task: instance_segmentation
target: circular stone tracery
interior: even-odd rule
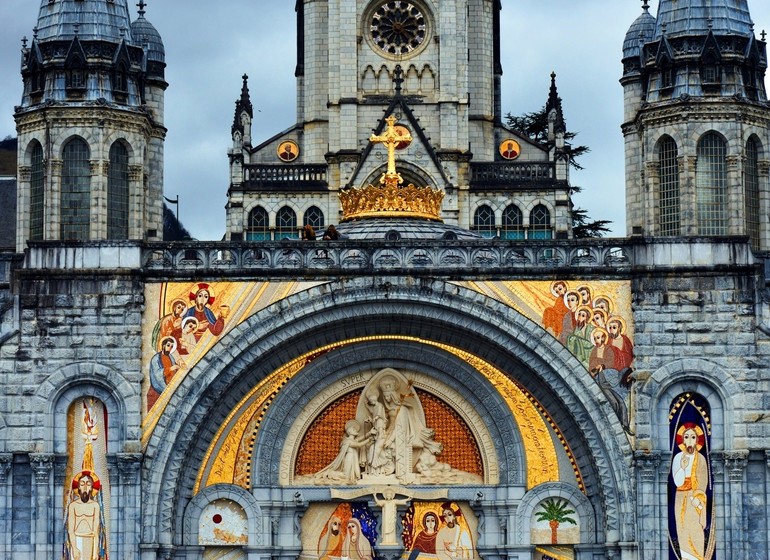
[[[410,55],[424,43],[427,33],[427,20],[421,9],[414,3],[402,0],[390,0],[380,4],[371,15],[370,30],[373,42],[379,49],[390,55]]]

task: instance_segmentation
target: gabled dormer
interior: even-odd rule
[[[676,69],[674,63],[674,51],[665,33],[661,38],[656,55],[656,65],[658,69],[659,83],[660,89],[664,92],[670,93],[676,83]]]
[[[117,102],[125,102],[129,91],[129,82],[131,67],[131,61],[127,43],[123,39],[116,48],[112,63],[112,84],[113,94]]]
[[[70,45],[64,62],[65,80],[65,85],[68,95],[73,94],[79,95],[84,93],[87,87],[88,73],[88,68],[86,54],[80,41],[76,34]]]
[[[714,34],[710,28],[700,54],[700,69],[701,81],[704,93],[718,93],[722,80],[722,53]]]

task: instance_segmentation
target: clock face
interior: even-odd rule
[[[383,52],[392,56],[402,56],[412,54],[424,44],[427,34],[427,20],[421,8],[409,1],[403,0],[390,0],[379,3],[371,14],[370,21],[370,32],[373,43]]]

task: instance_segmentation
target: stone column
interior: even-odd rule
[[[10,491],[11,487],[8,483],[9,475],[11,471],[13,460],[13,455],[9,453],[2,453],[0,456],[0,557],[5,558],[10,557],[11,545],[10,539],[11,507],[11,496]]]
[[[16,247],[22,249],[26,246],[25,242],[30,238],[31,230],[31,214],[30,210],[31,192],[31,166],[18,166],[18,173],[19,182],[17,186],[17,213],[16,217],[17,221],[17,240]]]
[[[144,184],[144,167],[141,165],[129,165],[128,170],[129,191],[128,214],[128,239],[144,239],[149,222],[147,210],[145,204],[148,195],[145,191]],[[158,235],[162,236],[162,232],[158,232]]]
[[[642,181],[644,188],[642,195],[644,202],[644,217],[643,221],[646,235],[655,235],[659,233],[659,224],[658,220],[660,188],[660,176],[659,172],[660,164],[657,160],[650,160],[645,163],[644,174]]]
[[[698,225],[696,187],[695,189],[696,181],[695,175],[697,156],[682,156],[680,159],[680,204],[682,235],[697,235]]]
[[[120,558],[127,560],[139,559],[139,548],[141,529],[140,525],[141,513],[141,498],[140,471],[143,455],[136,453],[119,453],[116,457],[119,479],[120,496],[113,492],[113,498],[119,498],[117,502],[119,509],[118,517],[120,530],[118,536],[119,542]]]
[[[48,211],[44,221],[44,239],[48,240],[50,239],[57,240],[61,239],[61,190],[62,178],[63,160],[59,159],[52,159],[50,163],[50,171],[51,175],[50,182],[51,187],[49,192],[46,193],[47,197],[46,204]]]
[[[53,557],[53,538],[52,529],[54,524],[52,519],[51,478],[55,458],[53,454],[43,453],[45,454],[30,454],[30,464],[33,470],[35,483],[33,497],[33,501],[36,511],[36,516],[33,522],[33,534],[32,541],[35,560],[47,560]]]
[[[759,183],[759,208],[760,216],[767,216],[770,211],[770,160],[764,159],[760,159],[758,163]],[[760,220],[759,228],[760,238],[760,247],[765,251],[770,244],[770,230],[766,220]]]
[[[106,239],[107,227],[106,223],[107,217],[107,204],[106,173],[108,173],[109,161],[90,160],[90,197],[91,203],[90,218],[91,222],[89,235],[89,239],[93,240],[100,239]]]
[[[659,469],[661,461],[661,453],[656,451],[650,453],[639,451],[635,453],[635,462],[637,470],[637,495],[639,518],[638,516],[640,553],[644,557],[653,557],[657,554],[665,555],[665,548],[658,544],[661,550],[655,551],[656,543],[667,543],[667,533],[664,529],[667,516],[666,497],[666,487],[665,483],[661,486],[658,479]]]
[[[744,526],[743,503],[743,483],[744,475],[748,462],[748,450],[737,450],[735,451],[725,451],[724,457],[725,483],[724,487],[725,491],[724,499],[727,512],[725,523],[727,529],[726,536],[730,538],[725,548],[727,556],[731,558],[747,558],[746,542],[746,532]]]
[[[746,229],[745,200],[745,195],[743,187],[743,158],[737,155],[727,155],[726,160],[727,182],[728,195],[727,199],[728,213],[728,235],[746,235]],[[731,186],[737,186],[740,188],[731,188]]]

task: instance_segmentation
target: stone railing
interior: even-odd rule
[[[562,276],[577,276],[583,278],[628,278],[631,274],[652,272],[680,274],[690,270],[717,273],[763,273],[763,256],[753,254],[746,238],[677,238],[653,239],[634,237],[627,239],[541,240],[520,241],[493,239],[461,240],[380,240],[217,242],[142,243],[138,242],[30,242],[21,267],[20,255],[15,255],[9,270],[22,269],[25,274],[75,273],[79,270],[130,271],[154,278],[274,278],[287,277],[322,278],[331,276],[390,275],[431,276],[450,278],[552,278]]]
[[[237,276],[311,276],[373,274],[433,275],[459,277],[474,277],[491,274],[515,274],[554,275],[568,269],[586,274],[611,274],[630,270],[631,255],[624,240],[594,240],[590,242],[548,241],[519,242],[496,240],[454,241],[436,240],[411,240],[395,242],[346,240],[333,242],[285,240],[280,242],[172,244],[146,244],[143,251],[142,267],[148,274],[186,276],[195,274]]]
[[[244,168],[244,187],[255,189],[290,189],[294,188],[311,189],[328,188],[327,171],[327,165],[293,165],[289,164],[279,165],[255,164],[246,164]]]
[[[496,162],[492,163],[471,163],[470,187],[503,186],[518,183],[541,182],[551,181],[555,179],[555,165],[551,163],[523,162]]]

